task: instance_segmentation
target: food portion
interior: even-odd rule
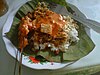
[[[78,26],[74,20],[69,16],[64,16],[60,14],[58,14],[48,9],[44,2],[40,3],[39,3],[34,11],[34,12],[29,13],[24,17],[22,19],[20,23],[18,35],[19,41],[19,49],[23,49],[29,47],[29,49],[33,51],[33,53],[38,54],[38,52],[43,51],[47,51],[55,54],[55,56],[60,54],[62,52],[66,52],[71,44],[74,42],[74,43],[79,41],[78,32]]]
[[[42,61],[44,64],[44,60],[45,61],[62,62],[75,61],[83,57],[92,51],[95,46],[93,42],[89,36],[87,34],[84,28],[84,25],[81,23],[77,21],[72,19],[70,16],[66,16],[59,14],[55,13],[56,11],[55,12],[51,11],[52,9],[52,7],[48,6],[51,8],[49,9],[47,4],[51,5],[50,4],[49,2],[43,2],[39,3],[35,1],[29,1],[20,8],[16,14],[13,20],[13,22],[10,31],[6,33],[7,38],[13,43],[13,45],[25,55],[27,55],[31,58],[28,59],[34,59],[34,61],[39,62],[37,61]]]
[[[51,51],[54,52],[56,51],[57,54],[61,53],[59,52],[64,52],[68,50],[69,46],[74,42],[78,42],[79,41],[78,34],[78,26],[74,20],[69,16],[64,16],[60,14],[58,14],[48,9],[46,5],[44,4],[46,3],[39,3],[36,8],[34,12],[30,13],[29,13],[24,17],[22,19],[20,23],[19,30],[19,48],[21,49],[26,47],[29,46],[31,47],[31,49],[33,52],[37,50],[39,51],[40,50],[46,50],[46,49]]]

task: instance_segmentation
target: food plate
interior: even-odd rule
[[[20,53],[16,48],[11,42],[12,41],[8,40],[5,36],[4,38],[5,34],[5,33],[9,32],[10,29],[12,25],[14,16],[17,11],[18,10],[14,11],[11,13],[10,14],[8,17],[8,18],[3,28],[3,32],[1,33],[3,33],[3,37],[7,50],[11,56],[12,55],[15,59],[16,58],[17,50],[18,52],[18,57],[19,55],[20,57]],[[62,67],[67,66],[75,62],[60,63],[56,63],[54,62],[52,66],[51,62],[48,62],[44,64],[37,63],[39,64],[31,63],[30,64],[28,57],[23,55],[22,64],[28,67],[35,69],[55,69],[64,68]],[[17,58],[19,61],[19,57]],[[89,31],[89,29],[86,30]],[[89,36],[92,38],[90,35]],[[8,25],[9,25],[9,26],[8,27]]]
[[[16,58],[17,51],[16,47],[12,44],[10,40],[9,40],[5,37],[5,33],[8,32],[11,26],[13,21],[14,15],[16,12],[16,11],[13,12],[9,14],[11,15],[9,15],[7,20],[3,28],[2,35],[3,33],[3,39],[5,43],[6,47],[7,50],[9,54],[15,58]],[[39,64],[30,63],[28,58],[27,60],[28,57],[27,56],[23,56],[23,57],[22,61],[23,59],[22,64],[24,65],[31,68],[36,69],[58,69],[70,64],[74,62],[65,63],[67,64],[58,63],[54,63],[53,65],[49,62],[45,64],[41,65],[43,64],[37,63]],[[20,52],[18,50],[18,57],[19,55],[20,57]],[[19,61],[19,57],[18,58]],[[8,25],[9,25],[9,26],[8,27]]]
[[[15,10],[14,12],[13,12],[9,15],[7,20],[3,28],[2,35],[3,33],[3,39],[5,43],[6,47],[7,50],[9,54],[15,58],[16,58],[17,50],[15,46],[11,43],[11,41],[4,37],[6,32],[8,32],[11,26],[13,21],[14,15],[16,12]],[[23,59],[22,64],[24,65],[31,68],[36,69],[56,69],[61,68],[67,65],[72,63],[72,62],[64,64],[58,63],[54,63],[52,66],[50,62],[49,64],[49,62],[43,65],[38,63],[39,64],[30,63],[28,58],[27,60],[28,57],[27,56],[23,56],[23,57],[22,61]],[[18,50],[18,56],[20,55],[20,53]],[[19,57],[18,58],[19,61]],[[9,25],[9,26],[8,27],[8,25]]]

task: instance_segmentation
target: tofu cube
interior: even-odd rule
[[[48,24],[41,24],[41,32],[49,34],[52,34],[52,25]]]

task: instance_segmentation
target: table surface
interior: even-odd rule
[[[9,6],[9,10],[8,11],[4,16],[0,17],[0,75],[13,75],[14,69],[14,67],[15,59],[9,55],[6,49],[4,42],[2,38],[2,28],[4,24],[6,21],[7,17],[10,13],[12,10],[17,9],[15,8],[22,4],[23,4],[28,0],[22,0],[24,1],[18,0],[20,1],[16,0],[7,0]],[[99,60],[100,55],[92,55],[92,53],[90,54],[92,57],[96,57],[95,56],[99,58],[94,59],[96,58],[88,58],[87,61],[80,62],[82,63],[78,65],[80,66],[78,68],[74,68],[77,67],[74,65],[80,63],[78,62],[74,64],[69,66],[70,67],[65,68],[68,74],[75,75],[77,75],[84,74],[82,75],[86,74],[86,75],[98,72],[100,71],[100,66],[99,64],[100,62],[96,62],[96,60]],[[24,66],[22,66],[22,75],[55,75],[55,74],[57,71],[58,70],[35,70],[28,68]],[[83,5],[82,7],[78,7],[87,17],[97,21],[100,22],[100,20],[97,19],[99,18],[97,14],[96,15],[94,11],[91,15],[86,12],[88,11],[85,11],[85,8],[84,10],[80,8],[84,8],[84,7]],[[57,74],[57,75],[66,74],[65,70],[63,69],[61,70],[63,71],[59,70],[60,73],[60,71],[64,73]],[[76,3],[72,1],[77,1],[79,0],[75,0],[71,1],[73,0],[67,0],[77,6],[77,4],[74,4]],[[87,59],[83,59],[81,60],[85,60]],[[85,1],[86,0],[84,0],[83,4]],[[16,72],[18,70],[17,68]],[[97,0],[92,0],[95,1]],[[88,9],[87,7],[86,9]],[[94,16],[95,14],[95,18]],[[17,73],[16,75],[18,75]]]

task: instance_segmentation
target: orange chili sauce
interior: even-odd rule
[[[65,19],[64,21],[61,15],[56,13],[49,10],[48,10],[44,13],[46,14],[42,17],[38,17],[36,21],[37,22],[33,22],[36,24],[34,24],[36,29],[42,26],[41,25],[41,24],[45,24],[52,25],[52,34],[50,34],[51,36],[56,37],[56,35],[62,27],[66,24]]]

